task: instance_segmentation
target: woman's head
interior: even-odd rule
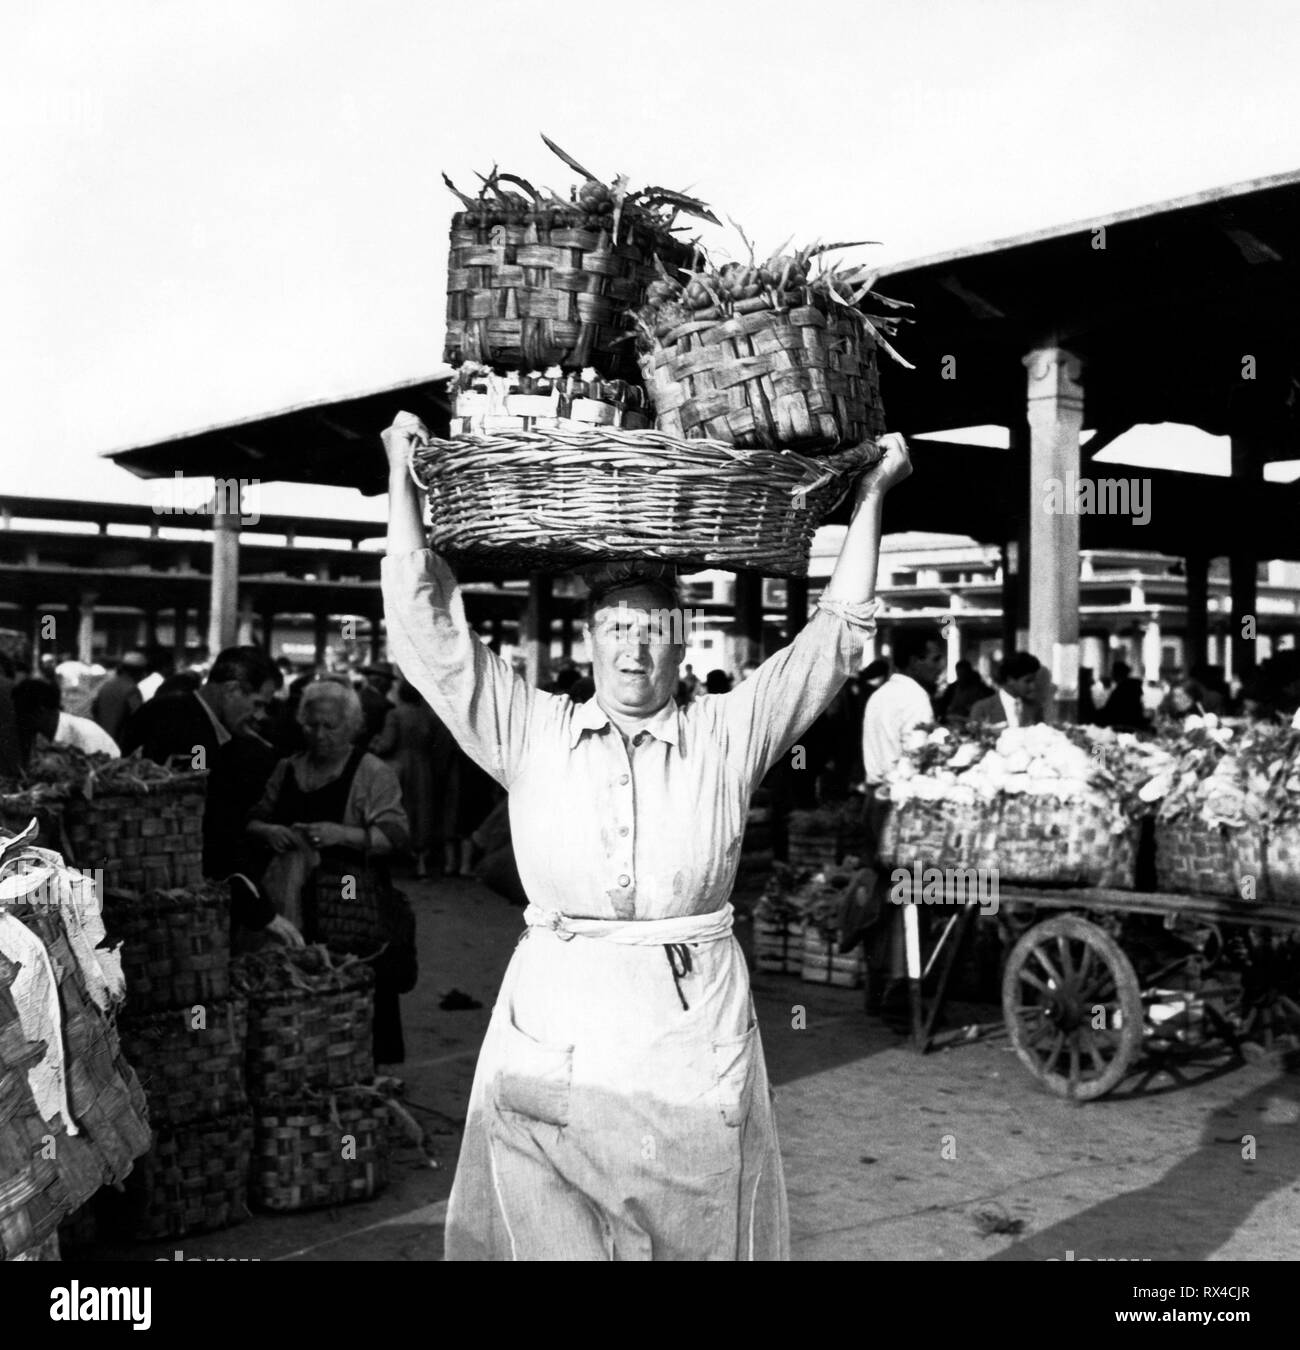
[[[303,731],[309,754],[318,758],[329,758],[349,748],[365,724],[363,709],[356,693],[344,684],[322,680],[310,684],[304,689],[296,717]]]
[[[682,608],[676,588],[658,579],[630,580],[590,595],[587,618],[595,685],[601,705],[614,714],[645,717],[670,702],[678,685],[679,669],[685,653],[688,615]]]

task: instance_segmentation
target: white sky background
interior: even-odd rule
[[[882,239],[862,256],[883,262],[914,257],[1300,167],[1300,7],[1290,0],[1229,6],[1213,0],[1071,3],[1060,0],[914,0],[894,3],[697,0],[561,11],[512,1],[344,4],[334,0],[231,0],[215,3],[9,1],[0,76],[0,340],[7,491],[148,503],[150,486],[97,457],[98,451],[420,376],[441,360],[447,224],[456,203],[440,182],[443,169],[465,190],[494,164],[565,191],[573,176],[539,141],[541,129],[597,173],[696,191],[767,247],[819,237]],[[383,504],[346,491],[268,486],[260,509],[378,516]]]

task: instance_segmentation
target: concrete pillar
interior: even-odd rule
[[[947,679],[954,682],[956,678],[956,664],[962,658],[961,631],[960,626],[955,618],[945,621],[944,628],[947,645]]]
[[[254,645],[254,630],[255,612],[252,597],[246,595],[238,606],[236,636],[235,641],[242,646]]]
[[[733,642],[734,675],[739,679],[744,665],[762,663],[762,645],[763,616],[762,607],[762,577],[754,573],[739,573],[736,578],[735,591],[735,624]]]
[[[1004,654],[1015,649],[1018,605],[1018,577],[1012,566],[1018,551],[1015,540],[1002,543],[1001,550],[1002,591],[1001,643]]]
[[[189,618],[189,609],[187,605],[178,602],[174,609],[173,630],[173,655],[178,668],[183,662],[187,645]]]
[[[379,614],[371,615],[369,627],[369,660],[371,664],[376,664],[384,659],[384,642],[382,618]]]
[[[325,665],[329,631],[329,615],[318,611],[313,615],[314,625],[314,661],[317,668]]]
[[[1251,617],[1258,627],[1257,588],[1258,553],[1250,547],[1239,547],[1230,555],[1231,615],[1229,627],[1233,650],[1233,665],[1238,677],[1245,679],[1257,664],[1256,640],[1243,634],[1244,621]],[[1231,438],[1231,465],[1233,479],[1257,479],[1263,476],[1262,438],[1249,432],[1234,432]]]
[[[548,664],[550,640],[550,612],[551,579],[547,574],[533,572],[529,579],[529,590],[523,628],[522,640],[527,681],[533,687],[539,686],[545,678],[549,678]]]
[[[231,503],[221,501],[222,494],[218,494],[213,530],[209,628],[207,641],[212,659],[222,650],[236,644],[241,619],[238,604],[240,514],[236,502],[234,513],[227,509]]]
[[[1184,647],[1186,670],[1207,660],[1208,586],[1208,557],[1204,554],[1189,554],[1184,560],[1187,594],[1187,617]]]
[[[491,617],[490,626],[490,649],[499,654],[503,643],[504,629],[503,620],[500,615],[495,614]]]
[[[1080,435],[1083,417],[1083,392],[1080,360],[1061,347],[1046,347],[1031,352],[1023,359],[1028,373],[1027,417],[1030,429],[1029,542],[1032,562],[1029,573],[1029,648],[1048,667],[1056,689],[1055,710],[1044,710],[1049,720],[1073,720],[1077,712],[1079,616],[1079,518],[1074,509],[1080,466]]]
[[[791,640],[807,625],[809,585],[807,577],[789,578],[786,584],[786,612],[785,619],[788,639]]]
[[[264,606],[260,612],[260,646],[268,657],[272,655],[273,645],[273,632],[276,615],[274,609]]]
[[[559,623],[560,631],[560,648],[561,656],[565,658],[571,658],[572,652],[574,627],[573,622],[573,617],[568,611],[561,615]]]
[[[1142,643],[1142,658],[1143,680],[1159,679],[1162,660],[1161,628],[1158,619],[1152,618],[1147,623],[1143,632]]]
[[[1104,637],[1093,634],[1081,637],[1080,648],[1080,664],[1092,670],[1095,680],[1099,681],[1101,677],[1107,673],[1108,661],[1108,648]]]
[[[89,590],[82,590],[79,596],[77,609],[78,615],[78,629],[77,646],[78,660],[89,665],[93,660],[93,650],[96,592]]]

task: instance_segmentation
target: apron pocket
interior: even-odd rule
[[[712,1046],[717,1095],[723,1122],[730,1127],[740,1127],[749,1114],[758,1026],[755,1021],[742,1036],[713,1042]]]
[[[557,1126],[567,1125],[569,1116],[573,1048],[543,1044],[526,1035],[507,1018],[502,1041],[502,1057],[495,1083],[496,1104],[501,1109]]]

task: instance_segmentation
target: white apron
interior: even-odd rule
[[[647,921],[573,919],[530,904],[525,929],[506,972],[478,1062],[446,1225],[447,1260],[788,1259],[788,1217],[772,1102],[743,956],[732,934],[732,907],[711,914]]]

